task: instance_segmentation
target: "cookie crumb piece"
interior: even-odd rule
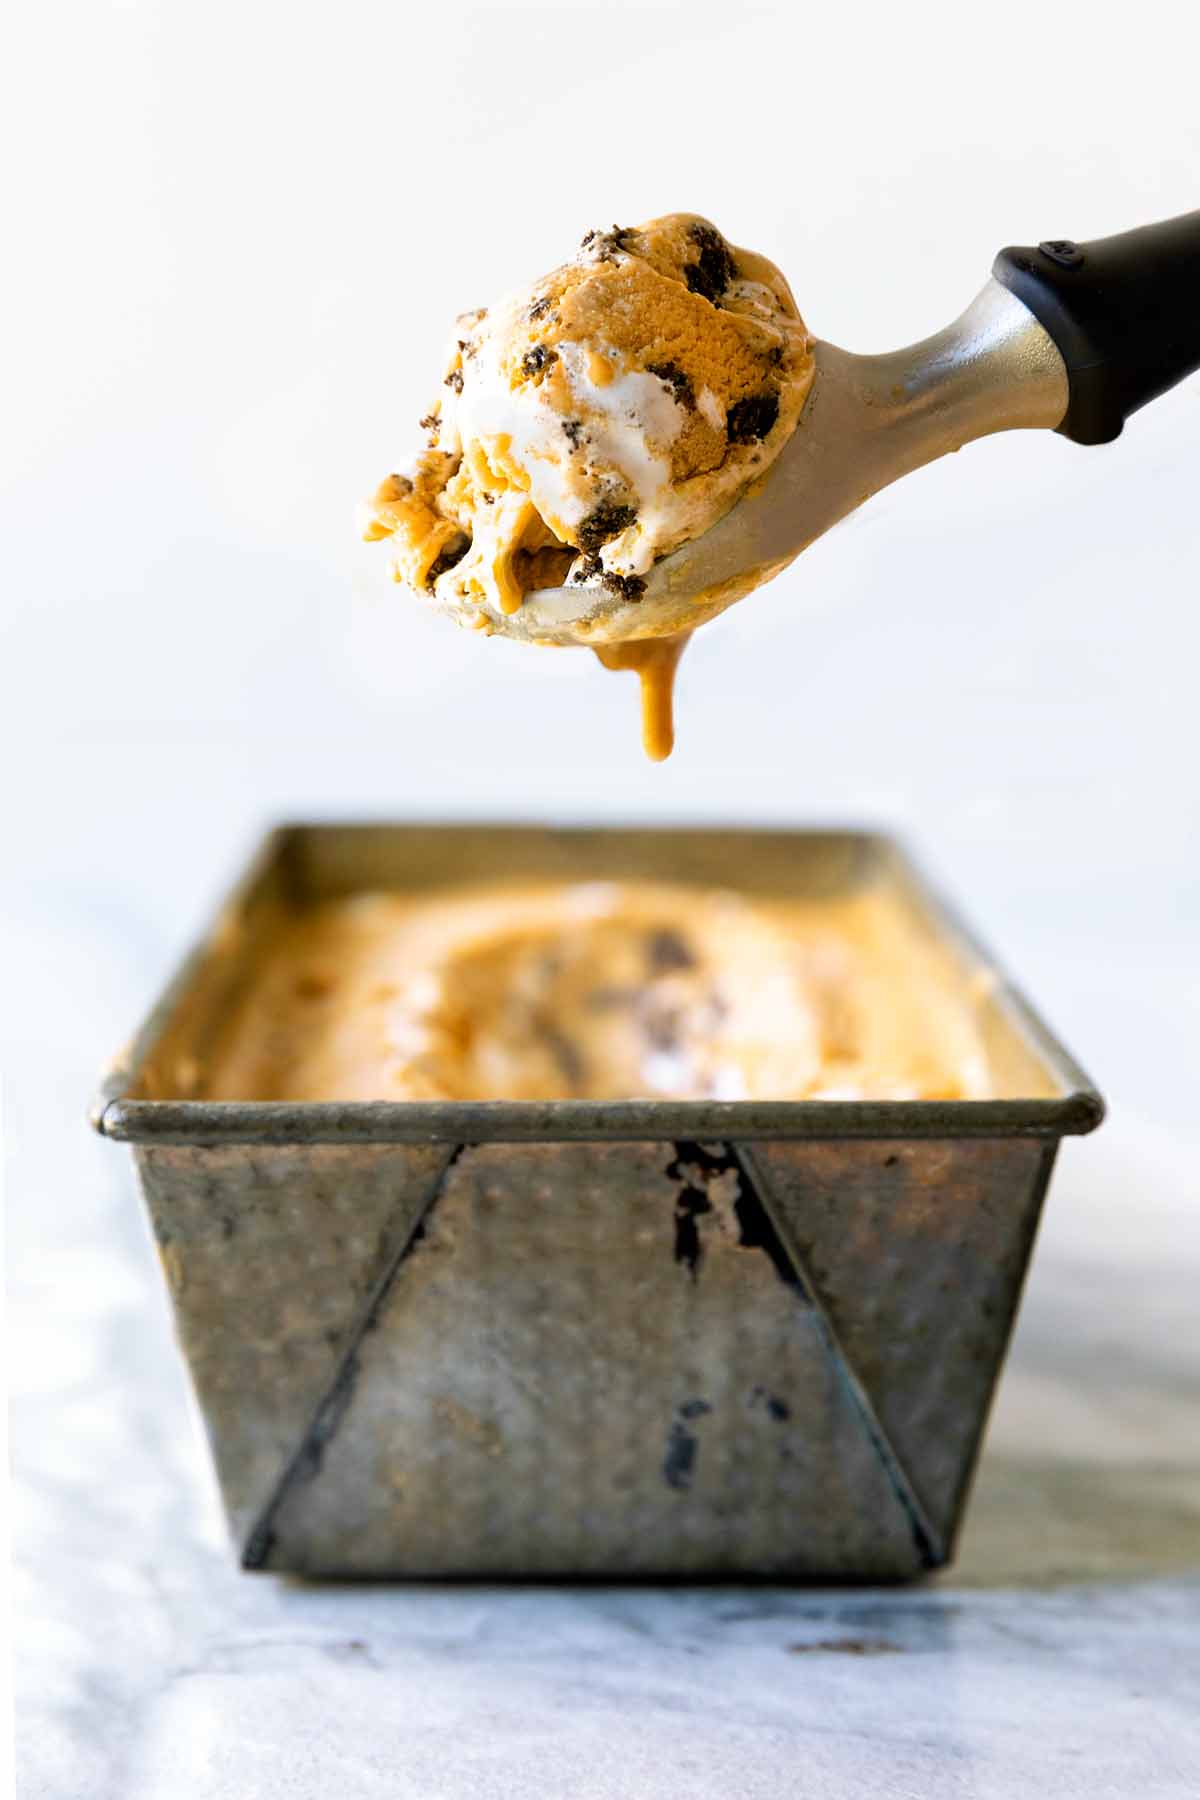
[[[779,399],[773,391],[743,397],[728,410],[726,425],[729,443],[748,443],[765,438],[776,424],[779,414]]]
[[[684,272],[686,284],[691,291],[699,294],[715,305],[736,273],[736,266],[728,245],[712,226],[696,223],[690,227],[689,235],[698,248],[699,256],[696,262],[687,266]]]
[[[657,377],[670,388],[677,403],[686,410],[694,410],[696,404],[693,384],[683,369],[676,362],[668,361],[663,363],[646,365],[647,372]]]
[[[663,927],[652,932],[647,941],[647,956],[650,969],[654,973],[662,974],[696,967],[696,959],[681,932],[670,927]]]
[[[620,227],[614,224],[608,231],[592,230],[587,233],[581,243],[581,248],[589,252],[595,261],[611,261],[620,253],[630,250],[629,240],[633,234],[634,228]]]
[[[604,568],[599,555],[593,552],[582,557],[570,579],[574,585],[597,581],[607,590],[614,593],[631,602],[640,600],[646,588],[646,580],[635,574],[624,575]]]
[[[471,545],[471,539],[464,534],[460,534],[443,548],[426,573],[425,581],[427,588],[432,589],[440,576],[457,565],[465,556]]]
[[[523,356],[521,366],[523,373],[528,376],[533,376],[544,370],[557,359],[555,351],[543,344],[536,344]]]
[[[637,512],[634,507],[603,500],[577,527],[577,542],[584,551],[593,552],[637,522]]]
[[[646,581],[636,574],[623,575],[614,571],[602,570],[601,581],[604,588],[619,595],[628,602],[639,602],[646,589]]]

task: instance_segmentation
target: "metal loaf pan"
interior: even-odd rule
[[[888,838],[868,833],[314,825],[276,831],[97,1098],[97,1129],[132,1146],[234,1539],[244,1567],[319,1575],[904,1578],[948,1562],[1060,1137],[1094,1129],[1104,1112],[1096,1090]],[[645,877],[825,896],[886,882],[919,928],[944,944],[947,975],[971,993],[1004,1097],[985,1101],[254,1104],[181,1099],[282,912],[312,899],[371,888],[420,887],[497,876],[577,879]]]

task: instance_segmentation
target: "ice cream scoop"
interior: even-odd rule
[[[710,527],[652,566],[636,607],[604,594],[594,599],[568,587],[528,593],[519,613],[500,627],[512,636],[561,643],[667,636],[696,627],[777,574],[835,523],[895,480],[982,435],[1018,427],[1057,426],[1067,407],[1069,378],[1052,339],[1025,305],[993,278],[961,317],[933,338],[887,355],[856,355],[823,341],[815,345],[815,378],[799,423],[760,484]]]
[[[1015,428],[1050,427],[1084,445],[1116,438],[1129,414],[1200,366],[1200,212],[1083,246],[1064,239],[1000,252],[987,285],[953,325],[908,349],[864,357],[809,338],[781,275],[761,259],[728,245],[708,222],[684,214],[604,237],[604,277],[572,265],[548,279],[546,312],[559,311],[560,336],[516,351],[544,378],[546,357],[557,361],[558,402],[591,407],[578,433],[590,434],[595,409],[625,431],[624,465],[608,441],[564,463],[560,445],[517,430],[492,398],[460,408],[468,436],[439,444],[440,420],[432,418],[434,462],[383,484],[374,506],[372,532],[400,540],[397,572],[466,624],[538,644],[590,646],[609,667],[635,667],[643,676],[645,736],[651,755],[671,747],[670,688],[681,645],[690,632],[775,575],[834,524],[891,482],[982,436]],[[706,465],[663,463],[663,443],[677,443],[690,407],[692,434],[708,432]],[[466,401],[477,387],[469,336],[446,382]],[[494,517],[483,533],[492,582],[477,579],[479,492]],[[468,469],[470,508],[453,513],[451,467]],[[666,358],[655,335],[662,315],[688,353]],[[499,332],[511,365],[515,318],[511,302]],[[498,474],[506,488],[489,499],[485,486]],[[541,300],[523,301],[529,324]],[[696,378],[700,358],[714,384]]]
[[[639,226],[588,232],[570,261],[492,306],[459,316],[438,399],[420,422],[427,444],[414,461],[389,473],[372,501],[368,535],[391,538],[396,575],[461,622],[491,632],[520,616],[528,591],[551,586],[550,573],[575,590],[571,642],[607,638],[605,605],[637,607],[654,563],[709,528],[765,470],[791,435],[813,380],[812,342],[782,274],[765,259],[729,244],[708,220],[677,213]]]
[[[775,574],[824,532],[876,492],[914,470],[991,433],[1022,427],[1055,428],[1081,445],[1108,442],[1120,434],[1125,418],[1200,366],[1200,211],[1084,246],[1062,239],[1000,252],[987,285],[954,324],[918,344],[882,355],[855,355],[819,340],[815,346],[815,375],[799,425],[759,486],[714,525],[653,566],[636,610],[606,597],[597,601],[606,637],[666,635],[707,619]],[[592,642],[600,621],[567,590],[530,593],[509,632],[567,643],[584,623]]]
[[[667,631],[658,606],[637,617],[653,568],[681,545],[702,535],[760,480],[794,432],[814,377],[813,344],[784,277],[767,259],[729,243],[711,222],[694,214],[673,214],[641,225],[588,231],[569,260],[527,287],[457,320],[438,399],[420,421],[426,443],[414,460],[394,466],[370,503],[366,536],[390,541],[395,577],[464,626],[548,644],[588,644],[608,666],[641,665],[648,696],[646,741],[656,755],[669,748],[669,683],[681,645],[663,646]],[[678,637],[701,621],[689,602],[680,607]],[[529,594],[549,590],[555,594],[527,613]]]

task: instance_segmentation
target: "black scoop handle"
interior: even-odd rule
[[[1080,445],[1106,443],[1118,437],[1128,416],[1200,367],[1200,210],[1167,221],[1087,243],[1051,239],[1035,247],[1009,247],[999,252],[992,274],[1030,309],[1055,343],[1066,364],[1069,380],[1069,408],[1057,429]]]

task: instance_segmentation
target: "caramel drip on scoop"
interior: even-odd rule
[[[638,674],[641,686],[642,727],[643,746],[648,757],[657,762],[669,758],[674,746],[673,696],[677,666],[692,633],[684,632],[675,636],[637,640],[595,648],[595,653],[606,670],[633,670]]]

